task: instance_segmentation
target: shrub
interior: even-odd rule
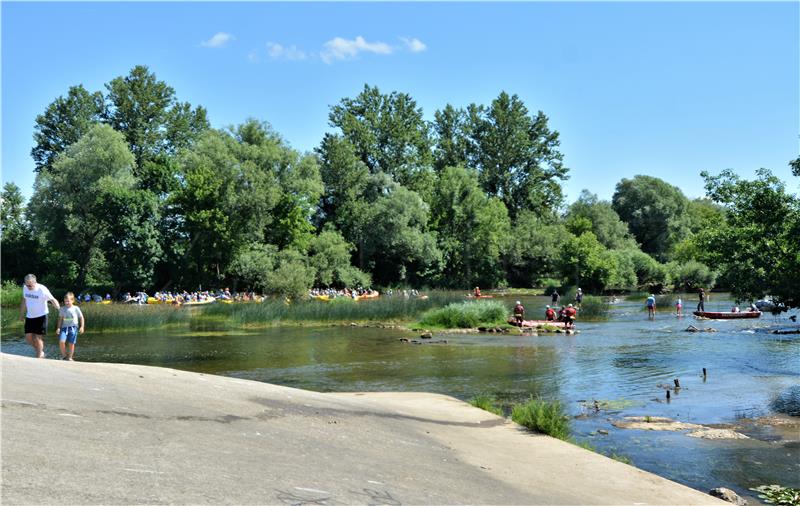
[[[512,420],[517,423],[531,430],[548,435],[563,440],[569,440],[570,428],[569,420],[560,401],[549,401],[538,399],[531,399],[527,403],[515,405],[512,409]]]
[[[22,300],[22,294],[21,285],[13,281],[6,280],[2,282],[2,286],[0,286],[0,304],[4,307],[19,307]]]
[[[481,325],[495,325],[505,323],[509,311],[502,302],[481,300],[472,302],[451,303],[442,308],[430,311],[424,314],[421,323],[429,326],[449,328],[474,328]]]
[[[699,287],[710,288],[714,285],[716,278],[716,273],[707,266],[697,261],[689,261],[682,264],[674,262],[669,263],[667,266],[669,273],[669,281],[673,288],[677,292],[695,292]]]

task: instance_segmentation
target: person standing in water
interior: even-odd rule
[[[654,294],[650,294],[650,295],[646,300],[646,304],[648,312],[648,316],[651,318],[654,318],[656,309],[656,300]]]
[[[682,299],[679,297],[676,302],[675,307],[676,305],[676,312],[677,316],[682,316]]]
[[[56,310],[60,310],[59,304],[46,286],[37,283],[36,276],[32,274],[25,275],[23,290],[23,298],[20,307],[20,319],[24,321],[24,329],[26,341],[34,348],[37,358],[45,358],[43,339],[47,328],[48,302],[52,303]]]
[[[521,327],[524,320],[524,313],[525,309],[521,302],[522,301],[516,301],[516,304],[513,309],[514,317],[517,324]]]

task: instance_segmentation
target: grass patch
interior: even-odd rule
[[[606,299],[602,297],[585,295],[579,311],[577,315],[579,319],[586,320],[599,320],[606,319],[609,314],[610,305]]]
[[[426,326],[444,328],[474,328],[480,326],[492,326],[505,324],[509,312],[505,305],[498,301],[479,300],[457,303],[451,303],[444,307],[430,311],[424,314],[420,323]]]
[[[564,408],[560,401],[549,401],[538,399],[531,399],[527,403],[515,405],[512,410],[512,420],[517,423],[531,430],[548,435],[563,440],[568,441],[570,436],[570,426],[569,419],[565,412]]]
[[[496,401],[493,397],[483,394],[475,397],[469,400],[469,404],[499,416],[503,416],[503,411],[501,407],[497,405]]]

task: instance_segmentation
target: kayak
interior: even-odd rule
[[[215,302],[217,300],[213,297],[209,297],[204,300],[193,301],[183,302],[182,306],[196,306],[210,304]]]
[[[360,300],[366,300],[371,299],[378,298],[380,294],[376,291],[373,291],[367,294],[363,295],[361,295],[356,297],[355,300],[359,301]]]
[[[763,314],[759,311],[726,312],[695,311],[693,315],[710,319],[746,319],[759,318]]]
[[[482,295],[476,296],[471,294],[466,296],[469,298],[482,299],[492,299],[495,297],[492,295]]]

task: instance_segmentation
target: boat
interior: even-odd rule
[[[210,304],[215,302],[217,300],[213,297],[207,297],[207,298],[203,300],[191,301],[183,302],[182,305],[185,306],[197,306]]]
[[[355,300],[359,301],[362,300],[374,299],[379,297],[380,293],[377,291],[373,291],[367,294],[361,295],[355,297]]]
[[[480,295],[476,296],[472,294],[468,294],[467,297],[468,298],[481,299],[492,299],[495,297],[492,295]]]
[[[724,312],[696,311],[692,312],[696,316],[711,319],[746,319],[759,318],[763,314],[759,311]]]
[[[314,300],[318,300],[327,302],[327,301],[331,300],[331,297],[328,295],[316,295],[312,297]]]

